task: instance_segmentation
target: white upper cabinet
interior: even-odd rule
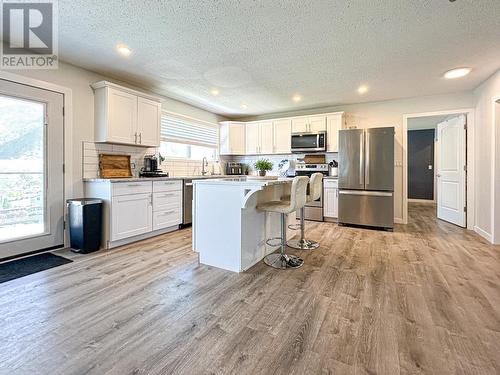
[[[313,132],[326,131],[326,116],[320,115],[319,116],[299,117],[292,119],[292,132],[296,133],[307,132]]]
[[[246,124],[246,154],[272,154],[274,149],[273,136],[273,125],[272,121],[266,121],[264,122],[252,122]]]
[[[273,123],[272,121],[268,121],[259,123],[260,139],[260,148],[259,153],[264,154],[270,154],[274,152],[274,148]]]
[[[292,132],[295,133],[299,133],[308,132],[308,124],[307,117],[303,117],[301,118],[296,118],[292,119]]]
[[[156,147],[160,145],[160,132],[161,110],[161,103],[159,102],[148,99],[138,96],[137,115],[138,145],[149,146]]]
[[[246,137],[245,133],[246,131],[246,127],[245,123],[239,122],[233,122],[228,121],[220,123],[219,140],[219,145],[220,149],[219,151],[221,155],[244,155],[246,147],[245,142]]]
[[[104,141],[120,143],[134,143],[134,138],[137,126],[137,97],[128,93],[110,88],[107,91],[107,98],[104,96],[104,101],[108,100],[107,111],[107,117],[106,113],[102,116],[107,118],[107,129],[101,129],[106,132],[105,139],[101,139],[98,141]]]
[[[283,119],[279,120],[273,121],[274,139],[274,153],[281,154],[291,153],[291,119]]]
[[[326,116],[310,116],[312,117],[308,117],[309,129],[310,132],[316,132],[325,131],[327,130],[326,121]]]
[[[157,98],[104,81],[91,85],[95,92],[95,142],[101,142],[127,144],[151,147],[157,147],[160,143],[160,134],[161,100]]]
[[[259,123],[249,123],[245,125],[246,137],[246,154],[258,154],[260,145],[260,136]]]
[[[338,152],[338,131],[343,128],[344,120],[344,112],[335,112],[308,116],[284,118],[263,121],[241,122],[237,122],[225,121],[220,123],[220,155],[287,154],[291,152],[291,134],[301,132],[314,132],[327,131],[327,152]]]
[[[343,127],[344,120],[344,116],[343,112],[327,115],[327,152],[338,152],[338,142],[339,132]]]

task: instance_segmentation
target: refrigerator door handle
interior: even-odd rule
[[[393,196],[392,192],[372,191],[351,190],[341,190],[340,189],[339,194],[344,195],[352,195],[371,196]]]
[[[359,171],[360,185],[364,185],[364,159],[364,132],[361,132],[360,135],[360,146],[359,144],[360,160]]]
[[[365,154],[366,159],[365,168],[365,185],[368,186],[370,182],[370,134],[369,132],[366,132],[366,150]]]

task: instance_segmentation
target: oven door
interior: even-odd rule
[[[324,134],[318,133],[293,133],[291,136],[291,148],[292,152],[323,152],[326,150],[325,143],[325,139]]]

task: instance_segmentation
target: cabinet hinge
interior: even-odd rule
[[[467,124],[464,124],[464,130],[467,130]]]
[[[467,165],[464,165],[464,171],[467,171]]]
[[[464,207],[464,212],[467,212],[467,207]]]
[[[62,110],[62,114],[64,118],[65,115],[65,108],[63,105]]]
[[[62,166],[62,171],[64,175],[65,172],[65,163],[63,163]]]
[[[63,230],[67,229],[66,228],[66,222],[64,219],[63,224]]]

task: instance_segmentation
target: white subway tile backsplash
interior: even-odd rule
[[[132,172],[134,176],[138,176],[140,170],[143,166],[143,160],[145,155],[157,154],[157,148],[146,148],[133,146],[109,144],[89,142],[83,142],[82,166],[83,178],[97,178],[99,173],[98,156],[100,153],[115,154],[123,154],[131,156],[131,160]],[[188,176],[201,174],[201,161],[176,159],[167,159],[159,166],[163,171],[168,172],[170,176]],[[208,170],[211,170],[213,163],[209,163]]]

